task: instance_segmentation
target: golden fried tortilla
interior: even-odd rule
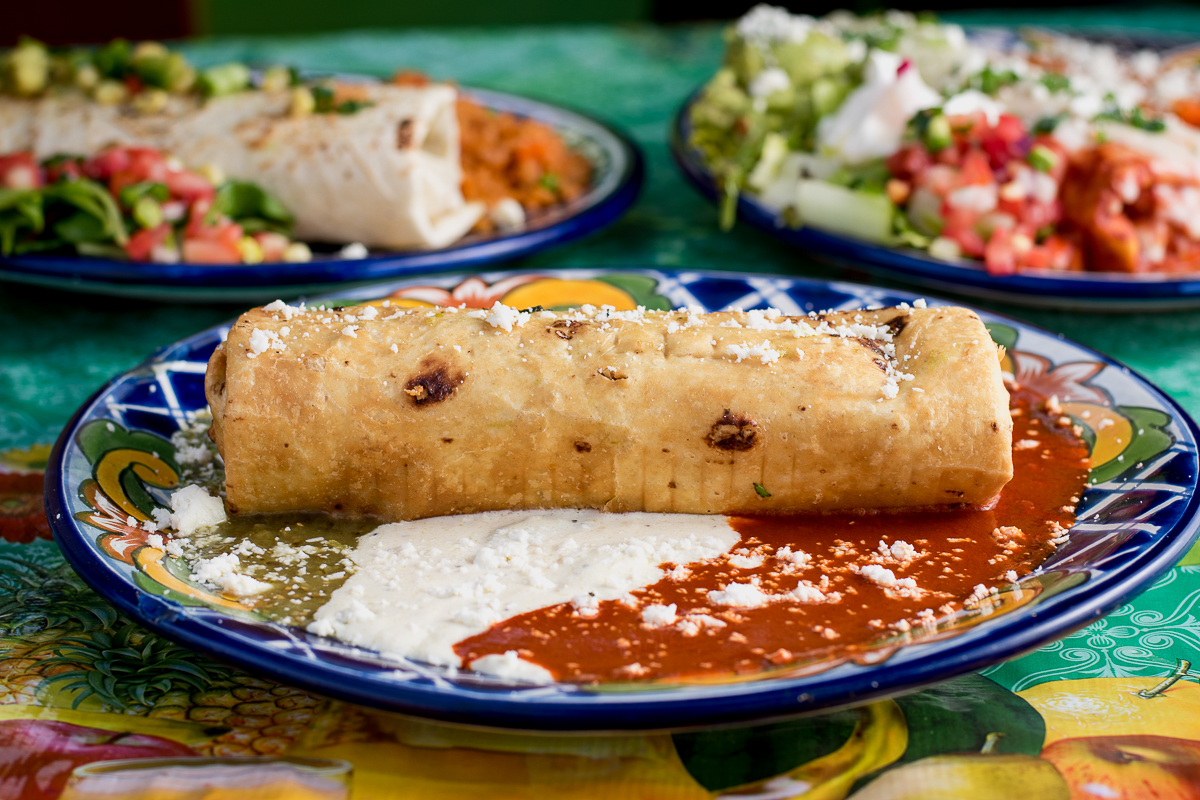
[[[228,511],[233,514],[316,511],[399,520],[497,509],[563,507],[711,514],[784,514],[847,509],[939,507],[951,504],[989,504],[1012,476],[1011,422],[995,346],[977,315],[963,308],[899,308],[794,318],[748,313],[545,311],[370,308],[296,311],[278,303],[243,314],[210,361],[206,383],[215,440],[225,461]]]

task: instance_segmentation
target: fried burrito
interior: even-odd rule
[[[384,84],[363,84],[361,108],[351,114],[328,113],[289,116],[290,96],[287,92],[246,91],[205,101],[191,96],[173,96],[161,113],[139,115],[71,93],[38,99],[0,98],[0,152],[32,151],[39,159],[60,153],[93,153],[110,144],[144,145],[166,151],[191,166],[214,165],[230,176],[257,183],[277,198],[296,216],[296,238],[339,243],[354,242],[385,248],[436,248],[448,245],[465,235],[484,212],[483,204],[466,202],[462,196],[459,132],[455,108],[457,93],[452,86],[402,87]]]
[[[523,312],[497,304],[490,310],[377,307],[299,310],[278,302],[243,314],[209,362],[206,381],[213,436],[226,465],[226,504],[231,514],[311,511],[399,520],[500,509],[557,507],[709,514],[782,514],[867,508],[905,509],[991,503],[1012,476],[1011,419],[995,346],[977,315],[963,308],[899,308],[798,317],[760,311],[711,313],[596,310]]]

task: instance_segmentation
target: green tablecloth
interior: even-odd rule
[[[729,785],[791,771],[793,780],[827,787],[816,797],[845,797],[855,780],[818,781],[858,723],[860,734],[898,723],[907,730],[906,762],[943,753],[943,762],[923,762],[920,780],[974,787],[970,797],[987,798],[1011,785],[1000,774],[1010,767],[1026,775],[1029,797],[1066,797],[1037,755],[1047,725],[1053,732],[1045,741],[1075,737],[1064,758],[1097,764],[1095,797],[1150,796],[1106,793],[1104,766],[1128,783],[1145,773],[1154,786],[1200,786],[1195,753],[1200,747],[1199,690],[1189,675],[1148,703],[1136,697],[1200,654],[1200,567],[1179,566],[1134,602],[1068,639],[1022,659],[899,702],[833,716],[823,722],[692,736],[630,738],[622,744],[472,736],[409,722],[391,722],[211,665],[191,682],[175,675],[175,702],[83,705],[84,711],[47,715],[79,726],[118,729],[120,724],[103,722],[106,712],[125,712],[131,730],[183,744],[207,755],[310,751],[355,763],[357,797],[541,796],[552,788],[557,797],[705,797]],[[680,267],[782,273],[821,278],[848,277],[744,226],[727,235],[716,231],[715,211],[684,183],[669,159],[668,121],[685,97],[711,73],[720,56],[720,31],[711,26],[665,29],[639,26],[362,33],[292,39],[228,39],[190,44],[188,53],[204,64],[229,59],[294,63],[310,69],[387,74],[402,65],[464,83],[534,96],[588,110],[625,128],[644,147],[648,164],[647,188],[626,218],[597,236],[503,268],[538,269],[595,265]],[[237,307],[164,305],[0,284],[0,446],[9,470],[38,461],[36,445],[51,442],[73,411],[111,375],[137,364],[155,348],[237,314]],[[63,567],[50,543],[0,546],[0,742],[11,742],[13,734],[65,680],[47,683],[52,676],[102,661],[109,650],[155,648],[160,663],[186,655],[108,615]],[[1200,312],[1110,316],[989,306],[1057,331],[1124,361],[1170,393],[1193,415],[1200,414]],[[1112,25],[1124,22],[1148,29],[1200,32],[1200,8],[1161,6],[1101,13],[1049,12],[1019,21]],[[181,717],[195,724],[224,720],[232,731],[198,743],[149,723]],[[979,763],[975,755],[992,732],[1010,743],[994,748],[1024,761]],[[907,797],[901,776],[862,790],[861,797]],[[0,755],[0,794],[7,776],[35,774],[36,764],[20,765]],[[0,510],[16,518],[22,489],[0,489]],[[71,662],[62,640],[83,636],[93,649]],[[54,602],[75,602],[66,617],[28,612]],[[989,23],[1015,20],[1012,16],[976,14],[964,20]],[[27,785],[21,797],[57,797],[53,787],[38,795]],[[258,728],[229,722],[259,719]]]

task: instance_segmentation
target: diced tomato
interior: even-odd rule
[[[964,156],[957,184],[961,186],[970,185],[984,185],[995,182],[993,171],[988,159],[984,154],[977,150],[971,150]]]
[[[290,243],[288,237],[272,232],[260,232],[253,237],[258,243],[262,250],[263,260],[269,262],[282,260],[284,252]]]
[[[945,197],[955,188],[958,178],[958,171],[949,165],[936,164],[927,171],[922,182],[923,186],[940,197]]]
[[[6,156],[0,156],[0,186],[11,189],[36,189],[43,185],[41,170],[30,151],[14,153]]]
[[[1049,255],[1050,268],[1055,269],[1074,271],[1079,271],[1083,269],[1083,255],[1078,243],[1062,236],[1050,235],[1042,245]]]
[[[990,275],[1010,275],[1016,272],[1016,255],[1014,251],[1012,239],[1013,235],[1009,229],[997,228],[993,232],[985,247],[984,258],[986,269]]]
[[[1017,117],[1006,114],[1001,114],[998,119],[996,125],[990,129],[991,134],[1003,141],[1010,144],[1016,144],[1027,138],[1028,134],[1022,121]]]
[[[960,141],[956,141],[938,152],[933,159],[939,164],[956,167],[960,166],[962,161],[963,155],[969,147]]]
[[[213,239],[184,239],[182,250],[183,260],[190,263],[213,264],[234,264],[241,263],[242,257],[240,250],[236,246],[231,246],[225,241]]]
[[[55,183],[65,177],[75,179],[82,177],[83,173],[82,168],[82,160],[74,158],[63,158],[52,164],[45,166],[46,180],[49,183]]]
[[[244,234],[241,226],[225,218],[221,218],[215,224],[202,226],[194,233],[189,233],[188,238],[211,241],[223,242],[236,249]]]
[[[194,201],[191,205],[186,234],[188,238],[202,238],[200,232],[205,226],[205,219],[212,206],[212,199],[203,197]]]
[[[1057,198],[1048,203],[1044,203],[1036,201],[1028,201],[1024,213],[1017,218],[1034,230],[1055,224],[1061,220],[1062,216],[1061,202]]]
[[[910,181],[926,172],[933,162],[929,153],[922,145],[914,144],[902,148],[887,159],[886,163],[890,173],[901,180]]]
[[[211,199],[215,194],[215,188],[208,179],[196,173],[184,170],[179,170],[166,173],[165,182],[172,197],[191,202],[202,198]]]
[[[83,171],[88,177],[99,180],[106,180],[118,172],[129,170],[131,159],[127,148],[114,146],[105,149],[83,163]]]
[[[153,250],[164,243],[170,235],[172,229],[169,223],[164,222],[153,228],[143,229],[134,234],[125,245],[125,252],[132,261],[150,261]]]
[[[114,173],[109,179],[108,182],[109,189],[115,197],[126,187],[140,183],[142,179],[132,170],[125,170]]]
[[[985,243],[977,228],[980,215],[977,213],[943,204],[942,213],[944,224],[941,235],[958,243],[964,254],[973,257],[979,258],[984,255]]]
[[[1175,101],[1172,105],[1172,111],[1185,122],[1194,127],[1200,127],[1200,99],[1196,98],[1182,98]]]
[[[1011,216],[1015,219],[1023,219],[1027,202],[1026,200],[1014,200],[1006,199],[1002,192],[998,198],[997,211]]]
[[[149,182],[163,182],[166,178],[169,171],[166,163],[166,159],[162,153],[152,148],[129,147],[130,165],[129,169],[140,181]]]

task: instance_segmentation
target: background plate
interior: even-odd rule
[[[614,128],[585,114],[523,97],[481,89],[465,89],[465,93],[487,107],[548,123],[589,159],[595,171],[592,188],[582,196],[533,219],[525,229],[508,234],[470,235],[449,247],[430,251],[373,252],[368,258],[349,260],[316,254],[313,261],[299,264],[281,263],[254,265],[151,264],[73,256],[34,255],[0,258],[0,279],[99,294],[119,295],[174,302],[254,302],[293,297],[385,280],[404,275],[487,265],[527,255],[585,236],[616,221],[635,202],[644,178],[643,156],[632,140]]]
[[[1028,306],[1059,309],[1104,310],[1125,312],[1200,308],[1200,275],[1189,277],[1150,275],[1135,277],[1110,273],[1070,273],[1048,270],[1026,270],[1011,276],[988,275],[981,262],[964,259],[952,262],[936,260],[923,251],[912,248],[889,247],[810,228],[792,228],[785,225],[776,212],[760,203],[755,196],[743,192],[738,199],[737,218],[815,256],[842,266],[851,266],[941,291]],[[700,95],[698,90],[677,113],[671,129],[670,148],[676,163],[686,177],[709,200],[717,202],[718,188],[699,151],[688,144],[691,135],[690,110]]]
[[[229,327],[212,328],[164,349],[144,364],[113,379],[76,413],[56,445],[46,476],[47,512],[57,540],[70,563],[97,592],[147,627],[197,650],[287,683],[352,702],[460,723],[512,728],[574,730],[661,729],[788,716],[907,690],[1022,654],[1094,620],[1151,582],[1184,554],[1197,534],[1197,429],[1175,402],[1128,369],[1093,351],[1005,317],[981,312],[994,338],[1009,350],[1006,365],[1023,385],[1060,398],[1065,410],[1091,431],[1094,468],[1069,540],[1034,573],[997,597],[994,609],[958,614],[919,636],[891,634],[854,658],[825,659],[708,683],[649,683],[585,687],[567,684],[522,688],[495,678],[408,662],[384,661],[372,653],[270,622],[186,582],[187,566],[175,569],[127,517],[162,501],[172,484],[170,445],[163,439],[206,407],[203,392],[204,364]],[[524,302],[550,308],[604,299],[614,305],[660,307],[699,305],[711,310],[775,306],[787,314],[913,301],[915,296],[872,287],[761,276],[697,272],[575,270],[564,272],[426,278],[338,294],[340,303],[390,296],[397,302],[488,306],[517,290]]]

